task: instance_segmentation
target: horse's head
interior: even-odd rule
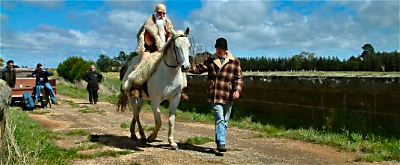
[[[188,37],[190,31],[189,28],[187,28],[184,33],[182,30],[178,30],[176,31],[172,30],[172,38],[174,41],[174,49],[173,47],[176,56],[177,62],[181,65],[182,71],[188,71],[190,67],[189,57],[189,53],[190,43]]]

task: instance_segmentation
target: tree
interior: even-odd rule
[[[81,79],[81,78],[88,70],[90,66],[94,64],[94,62],[92,61],[87,61],[82,58],[83,57],[72,56],[70,57],[69,57],[64,61],[58,65],[57,70],[58,75],[71,82]]]
[[[114,60],[117,61],[122,64],[123,63],[128,59],[128,55],[126,55],[124,51],[120,51],[118,55],[119,56],[114,57]]]
[[[294,64],[294,68],[295,70],[299,70],[303,69],[310,70],[314,68],[315,68],[315,66],[311,66],[311,61],[315,60],[315,53],[305,52],[301,52],[300,54],[296,54],[292,56],[292,61]]]
[[[99,57],[99,58],[96,62],[96,64],[101,71],[108,72],[112,70],[113,61],[109,56],[101,54]]]
[[[4,59],[0,57],[0,67],[3,67],[4,65]]]
[[[189,49],[189,53],[191,61],[189,62],[193,63],[197,63],[201,62],[207,57],[211,54],[212,56],[212,54],[207,51],[207,50],[202,44],[196,43],[194,38],[192,36],[189,40],[190,44],[191,45]]]
[[[207,51],[201,53],[197,53],[192,59],[192,63],[197,64],[197,63],[201,63],[206,59],[211,56],[213,55],[209,52]]]
[[[362,47],[363,51],[360,57],[364,58],[369,55],[375,54],[375,52],[373,46],[370,44],[366,44]]]

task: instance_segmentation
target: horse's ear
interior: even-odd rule
[[[187,27],[184,34],[186,35],[184,36],[188,36],[190,32],[190,31],[189,27]]]

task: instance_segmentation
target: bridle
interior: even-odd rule
[[[164,63],[169,67],[174,68],[178,67],[180,66],[180,62],[178,60],[177,53],[175,47],[175,40],[178,38],[182,37],[186,37],[186,35],[182,34],[181,35],[174,37],[173,40],[174,44],[173,42],[174,46],[173,47],[175,55],[175,59],[177,63],[176,67],[175,65],[171,65],[167,64],[167,61],[166,63],[165,58],[163,58]],[[163,56],[165,57],[166,52]]]

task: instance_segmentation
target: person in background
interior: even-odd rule
[[[88,84],[87,83],[87,88],[89,96],[89,100],[90,104],[97,104],[98,100],[98,94],[99,86],[99,82],[101,82],[102,78],[102,74],[98,73],[94,65],[91,65],[89,71],[84,75],[83,75],[82,79],[86,81]]]
[[[53,104],[56,104],[56,99],[55,94],[53,90],[51,85],[48,80],[48,77],[52,75],[52,73],[43,67],[41,63],[38,63],[35,70],[32,72],[32,76],[35,77],[36,77],[36,86],[35,95],[34,100],[35,98],[35,104],[37,104],[40,99],[39,100],[41,90],[41,86],[42,86],[47,90],[49,91],[50,97],[51,100]]]
[[[9,88],[13,88],[15,87],[16,79],[16,71],[14,67],[14,62],[13,60],[9,60],[8,62],[7,60],[7,66],[1,70],[0,79],[1,79],[7,82],[7,84],[11,87]]]
[[[212,109],[214,110],[215,128],[215,141],[217,145],[217,150],[220,152],[226,152],[226,133],[233,103],[233,100],[238,99],[242,91],[243,83],[243,79],[242,70],[240,65],[240,61],[229,52],[228,51],[228,46],[226,38],[217,38],[215,45],[216,53],[210,57],[206,59],[201,63],[196,65],[192,65],[188,72],[196,74],[200,74],[208,71],[208,84],[209,84],[207,92],[208,100],[211,104]]]

